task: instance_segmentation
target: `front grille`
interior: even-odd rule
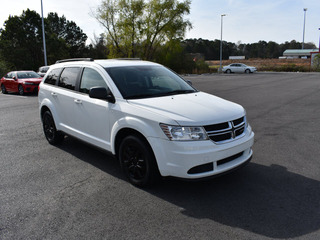
[[[204,126],[205,129],[208,135],[211,140],[217,143],[222,143],[234,140],[235,139],[242,137],[244,134],[246,125],[246,121],[245,117],[242,117],[237,119],[227,122]]]

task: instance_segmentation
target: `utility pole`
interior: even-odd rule
[[[220,48],[220,64],[219,73],[222,73],[222,41],[223,25],[223,17],[227,15],[226,14],[222,14],[221,17],[221,33]]]
[[[304,49],[304,45],[305,33],[305,29],[306,15],[307,8],[302,9],[304,10],[304,18],[303,33],[303,38],[302,49]]]
[[[43,39],[43,43],[44,57],[44,61],[46,67],[47,65],[47,57],[46,50],[45,35],[44,25],[43,12],[43,5],[42,0],[41,1],[41,7],[42,23],[42,27]]]

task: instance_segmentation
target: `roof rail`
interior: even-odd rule
[[[74,58],[70,59],[65,59],[56,61],[56,65],[58,63],[68,62],[81,61],[94,61],[94,59],[92,58]]]
[[[143,60],[140,58],[113,58],[116,60]]]

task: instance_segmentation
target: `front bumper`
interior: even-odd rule
[[[35,84],[33,85],[24,85],[24,91],[28,93],[38,93],[38,86],[40,86]]]
[[[249,126],[246,130],[246,134],[241,138],[225,144],[215,144],[212,140],[204,141],[199,141],[183,142],[164,140],[166,139],[152,138],[148,139],[152,147],[158,164],[159,170],[162,176],[170,176],[188,179],[193,179],[204,178],[224,173],[240,166],[249,161],[253,153],[251,148],[254,141],[254,134]]]

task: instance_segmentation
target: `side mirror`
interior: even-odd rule
[[[111,103],[115,103],[115,99],[113,95],[110,90],[103,87],[94,87],[90,89],[89,93],[89,97],[92,98],[103,100],[105,100]]]
[[[17,81],[15,80],[17,80],[16,76],[13,76],[13,80]]]

